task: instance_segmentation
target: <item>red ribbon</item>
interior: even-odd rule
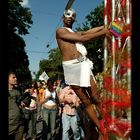
[[[101,129],[105,137],[104,136],[104,140],[109,140],[107,139],[108,137],[108,133],[112,133],[117,135],[118,136],[122,138],[128,138],[130,135],[131,128],[131,124],[130,123],[125,121],[126,120],[121,120],[117,118],[112,118],[111,116],[107,115],[106,114],[102,120],[100,120],[100,123]]]
[[[121,2],[122,6],[124,6],[126,5],[126,0],[122,0],[122,4]]]

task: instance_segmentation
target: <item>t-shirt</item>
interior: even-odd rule
[[[56,105],[56,95],[57,97],[55,89],[53,92],[50,92],[47,88],[45,91],[45,98],[49,97],[47,101],[46,100],[45,104],[51,106]]]
[[[8,117],[9,123],[9,133],[15,132],[13,131],[21,124],[23,124],[24,120],[24,115],[22,111],[23,110],[19,108],[16,102],[21,95],[19,91],[15,89],[11,90],[9,90],[9,94],[8,98],[9,104],[9,109],[8,113],[9,113]]]

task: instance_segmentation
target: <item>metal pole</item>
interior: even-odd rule
[[[130,29],[129,27],[129,32],[131,32],[131,24],[130,26],[131,22],[131,18],[132,20],[131,15],[131,11],[132,13],[131,9],[130,0],[126,0],[126,24],[129,25]],[[128,90],[131,94],[131,68],[128,68],[127,71],[128,85]],[[128,40],[126,46],[127,44],[127,51],[130,58],[131,56],[131,36],[128,36]],[[127,113],[128,119],[131,123],[131,108],[128,109],[128,115]]]
[[[115,97],[114,94],[115,84],[115,80],[116,74],[115,76],[116,71],[115,62],[115,45],[116,41],[114,36],[112,36],[112,69],[111,73],[113,81],[112,86],[112,100],[113,102]],[[115,6],[115,0],[112,0],[112,4],[111,2],[112,6],[112,21],[114,21],[115,17],[115,11],[116,13],[115,9],[116,11]],[[113,104],[112,106],[112,111],[111,114],[113,118],[115,115],[115,110]]]
[[[107,55],[108,57],[107,46],[108,42],[107,41],[107,37],[105,37],[104,40],[104,71],[108,70],[107,69],[107,58],[108,60]],[[104,17],[104,22],[105,28],[108,27],[108,22],[107,17],[108,19],[107,10],[107,0],[104,0],[104,10],[105,8]]]
[[[122,10],[121,7],[121,2],[119,0],[117,4],[118,4],[117,7],[118,5],[117,10],[117,16],[120,16],[116,18],[118,18],[118,20],[122,21],[122,17],[120,17],[121,11]],[[121,40],[122,40],[120,36],[118,39],[119,40],[115,42],[118,43],[118,47],[121,48],[122,46]],[[118,64],[116,72],[116,76],[117,74],[117,70],[119,69],[120,65]],[[120,79],[119,78],[119,80],[120,80]]]
[[[130,25],[130,11],[131,13],[130,8],[130,0],[126,0],[126,24],[129,25]],[[128,69],[127,73],[128,75],[128,91],[132,92],[131,91],[131,69]],[[127,45],[128,50],[126,51],[128,51],[128,55],[131,56],[131,36],[128,36],[128,40],[126,45]],[[132,32],[130,30],[129,28],[129,32]]]

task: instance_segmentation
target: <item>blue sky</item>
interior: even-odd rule
[[[48,51],[52,48],[56,48],[57,46],[55,38],[55,32],[57,27],[63,26],[63,23],[61,19],[63,12],[68,1],[69,0],[23,0],[23,5],[29,7],[31,10],[33,17],[32,16],[33,23],[30,29],[29,30],[29,34],[28,34],[23,37],[25,41],[26,45],[26,51],[28,56],[29,62],[30,63],[29,68],[32,73],[38,71],[39,69],[39,64],[40,60],[45,59],[47,59],[48,55]],[[72,8],[76,10],[77,16],[76,21],[73,26],[73,29],[79,24],[83,23],[85,20],[85,16],[87,16],[90,12],[92,10],[96,7],[101,4],[103,0],[75,0],[72,6]],[[46,47],[47,44],[51,44],[49,48]]]

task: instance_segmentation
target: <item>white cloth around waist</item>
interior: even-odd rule
[[[77,85],[81,87],[87,87],[91,86],[90,83],[90,76],[93,75],[91,69],[91,63],[92,63],[88,58],[84,58],[84,60],[83,61],[79,61],[79,57],[78,59],[76,59],[65,61],[62,62],[64,71],[64,75],[66,84],[71,85]]]

